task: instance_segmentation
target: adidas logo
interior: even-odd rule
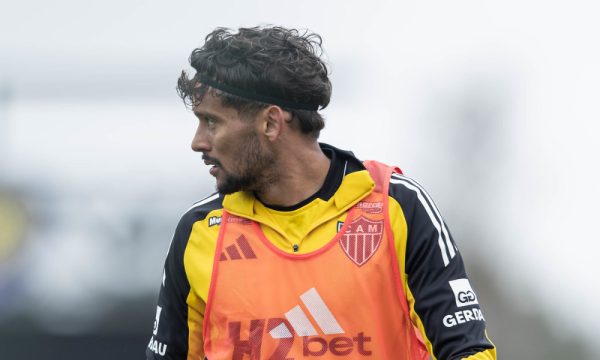
[[[300,298],[317,325],[325,335],[344,334],[343,330],[314,287],[309,290],[300,296]],[[316,336],[318,333],[305,313],[299,305],[297,305],[284,314],[284,315],[295,332],[300,336]],[[283,322],[270,331],[270,335],[275,339],[286,338],[292,338],[292,334],[284,322]]]
[[[235,260],[246,259],[256,259],[257,257],[245,236],[242,235],[236,239],[236,244],[232,244],[226,247],[220,256],[219,261]]]

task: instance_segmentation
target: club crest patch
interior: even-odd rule
[[[373,221],[361,216],[353,220],[339,240],[340,246],[345,253],[356,265],[361,266],[365,264],[374,254],[378,249],[382,239],[384,223],[384,220]]]

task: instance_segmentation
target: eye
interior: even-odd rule
[[[214,128],[217,122],[216,119],[213,118],[209,116],[204,115],[202,116],[198,116],[198,117],[201,122],[206,124],[206,126],[210,129]]]

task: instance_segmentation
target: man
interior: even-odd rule
[[[217,29],[207,36],[204,46],[193,51],[190,61],[197,73],[190,79],[184,71],[178,83],[179,93],[200,121],[191,148],[200,153],[216,180],[218,192],[193,205],[181,218],[167,255],[152,337],[146,351],[147,359],[300,359],[314,357],[324,359],[427,359],[430,355],[435,359],[496,359],[495,348],[485,335],[485,322],[476,297],[467,278],[460,255],[434,203],[421,186],[397,169],[374,161],[362,163],[350,153],[316,141],[325,123],[318,111],[328,105],[331,89],[327,68],[320,58],[321,39],[318,35],[277,27],[265,27],[238,30]]]

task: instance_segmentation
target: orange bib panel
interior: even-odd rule
[[[327,359],[367,359],[421,360],[428,358],[425,349],[415,334],[402,288],[394,244],[388,217],[387,182],[393,169],[377,163],[365,163],[376,183],[376,189],[349,211],[345,222],[335,237],[321,249],[307,254],[289,254],[277,248],[267,240],[256,222],[224,212],[220,232],[204,321],[204,349],[208,360],[256,360],[260,359],[285,360],[310,358]]]

